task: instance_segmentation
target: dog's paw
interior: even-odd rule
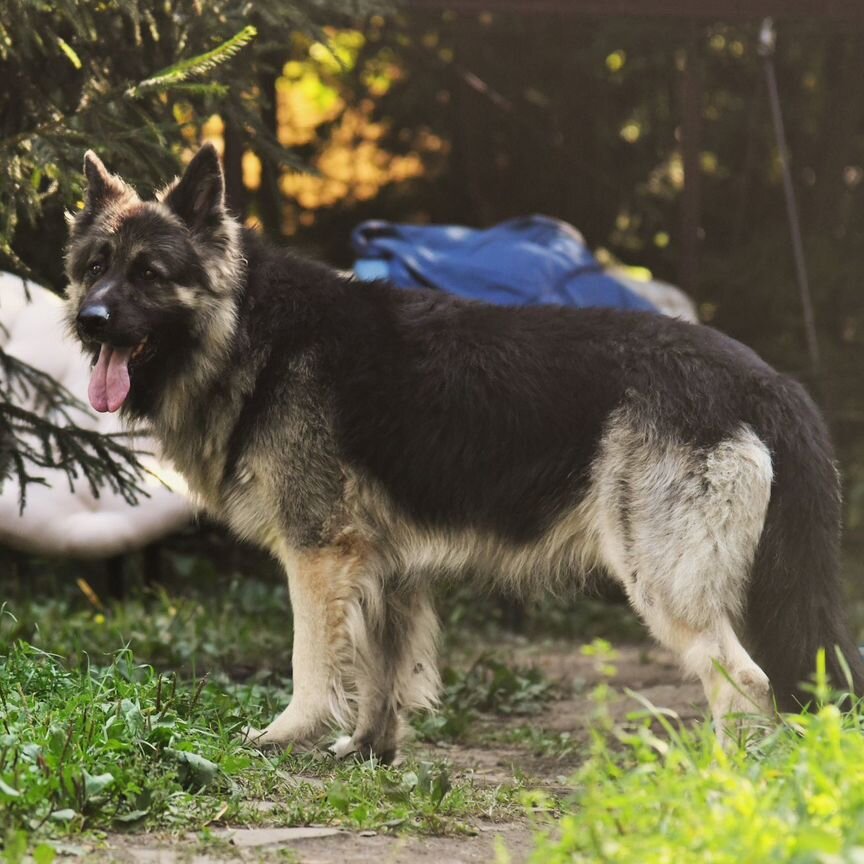
[[[282,749],[281,745],[267,737],[267,730],[259,730],[254,727],[246,726],[239,733],[239,738],[240,742],[260,750],[267,750]]]
[[[357,762],[363,762],[374,760],[382,764],[392,764],[397,756],[396,747],[379,748],[369,743],[359,742],[352,736],[345,735],[340,737],[328,748],[328,752],[336,758],[342,760],[351,759]]]
[[[338,759],[344,759],[357,753],[357,748],[352,737],[348,735],[340,736],[328,749],[330,753]]]
[[[240,731],[238,735],[240,742],[257,746],[266,732],[263,731],[251,726],[245,726]]]

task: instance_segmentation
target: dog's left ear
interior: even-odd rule
[[[129,187],[118,177],[109,173],[102,161],[91,149],[85,152],[83,170],[87,182],[85,197],[85,210],[92,213],[98,210],[113,198],[119,198],[129,191]]]
[[[194,231],[200,230],[215,218],[221,217],[224,211],[224,179],[217,151],[211,143],[204,143],[187,167],[181,179],[167,193],[163,201]]]

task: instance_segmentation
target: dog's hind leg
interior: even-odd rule
[[[323,549],[299,552],[287,551],[281,555],[287,570],[294,625],[292,659],[294,692],[289,706],[262,731],[247,730],[246,738],[257,745],[302,746],[314,743],[333,722],[348,727],[352,726],[355,707],[347,689],[353,674],[351,668],[354,654],[366,652],[363,645],[364,631],[360,610],[364,581],[367,577],[367,561],[361,546],[346,542]]]
[[[771,711],[770,687],[768,677],[750,656],[740,641],[729,618],[723,615],[709,623],[701,621],[698,625],[676,618],[659,596],[646,602],[644,598],[635,598],[631,595],[634,605],[657,640],[676,654],[685,672],[699,678],[703,686],[718,736],[724,741],[727,734],[735,735],[738,728],[737,717],[746,714],[768,715]]]
[[[698,449],[653,431],[648,424],[640,426],[620,418],[609,426],[603,452],[595,468],[598,521],[604,560],[625,589],[632,604],[658,640],[677,654],[685,670],[702,680],[719,735],[723,733],[726,715],[738,713],[767,713],[771,708],[768,678],[744,648],[735,629],[743,619],[750,573],[765,521],[773,474],[769,450],[746,425],[709,449]]]
[[[401,711],[432,707],[436,703],[440,683],[436,661],[438,623],[428,595],[424,590],[410,590],[394,586],[384,597],[378,621],[368,621],[369,653],[357,661],[356,684],[358,695],[357,723],[353,735],[341,738],[333,745],[333,752],[340,758],[355,753],[363,757],[374,756],[388,763],[395,758],[401,733]]]

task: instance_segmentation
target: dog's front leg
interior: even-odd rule
[[[402,729],[400,711],[432,708],[436,703],[440,683],[436,662],[438,623],[426,590],[400,588],[395,578],[384,591],[379,602],[367,603],[365,609],[367,639],[362,653],[358,652],[356,673],[358,696],[358,713],[354,734],[337,739],[331,750],[340,758],[353,754],[366,758],[372,755],[385,762],[392,762],[396,756]]]
[[[356,558],[341,547],[281,556],[286,566],[293,617],[293,698],[288,707],[262,731],[247,730],[246,736],[253,744],[285,746],[314,744],[335,718],[344,722],[345,699],[343,693],[344,660],[349,640],[348,621],[354,588],[352,576],[356,566]]]

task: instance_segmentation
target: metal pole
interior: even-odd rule
[[[700,159],[702,119],[703,78],[699,39],[700,29],[695,21],[690,21],[689,25],[681,89],[681,147],[684,181],[680,203],[680,224],[679,285],[685,292],[696,293],[699,271],[701,196],[701,174]]]
[[[792,243],[794,260],[805,329],[807,347],[813,373],[819,373],[820,357],[815,324],[815,319],[807,272],[797,205],[791,174],[788,149],[779,96],[779,92],[773,60],[776,38],[772,18],[765,18],[760,31],[759,52],[763,59],[767,80],[772,118],[781,165],[786,208]]]

